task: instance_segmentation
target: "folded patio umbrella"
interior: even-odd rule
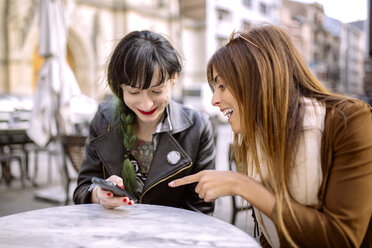
[[[61,133],[67,133],[72,129],[68,119],[70,108],[69,106],[71,97],[81,94],[79,86],[73,73],[66,60],[66,53],[67,27],[63,4],[62,0],[41,0],[40,5],[40,30],[39,53],[45,60],[39,73],[30,123],[27,133],[30,138],[41,147],[45,147],[49,140]]]

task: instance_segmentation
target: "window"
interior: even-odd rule
[[[260,11],[262,14],[267,15],[268,13],[268,6],[264,3],[261,2],[260,5]]]
[[[166,6],[165,0],[158,0],[158,3],[157,4],[159,8],[162,8]]]
[[[196,97],[200,97],[201,95],[201,90],[199,89],[183,89],[183,96]]]
[[[231,20],[231,13],[228,11],[224,9],[217,9],[218,20],[222,21],[226,21]]]
[[[252,8],[252,0],[243,0],[242,4],[243,2],[243,6],[247,7],[248,8]]]

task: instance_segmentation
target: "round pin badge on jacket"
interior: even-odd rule
[[[178,163],[181,158],[181,156],[179,152],[177,151],[172,151],[168,153],[167,156],[167,160],[170,164],[174,165]]]

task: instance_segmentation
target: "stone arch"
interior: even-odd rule
[[[67,42],[67,48],[70,52],[71,58],[73,61],[74,67],[72,68],[74,72],[82,93],[89,96],[93,95],[91,91],[92,91],[94,80],[94,73],[93,60],[94,62],[93,55],[93,51],[89,52],[89,45],[85,44],[78,34],[70,27],[68,31]]]
[[[93,60],[88,52],[86,47],[78,36],[69,28],[67,39],[67,56],[73,71],[83,94],[89,95],[91,86],[92,78],[93,73],[92,64]],[[29,74],[26,78],[29,78],[28,82],[25,82],[30,92],[34,92],[36,87],[36,79],[40,69],[40,64],[43,59],[39,57],[38,52],[39,38],[40,34],[39,33],[38,26],[34,25],[31,30],[24,45],[23,50],[24,58],[27,62],[25,72]]]

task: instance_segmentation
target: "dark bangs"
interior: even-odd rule
[[[116,47],[111,57],[108,67],[108,83],[115,94],[121,98],[122,91],[120,87],[121,83],[141,90],[150,88],[152,80],[155,80],[156,85],[160,85],[176,73],[179,73],[182,69],[180,56],[172,46],[169,41],[165,39],[162,35],[149,31],[134,31],[125,36]]]
[[[123,63],[122,68],[123,72],[120,78],[118,78],[120,84],[124,84],[135,88],[144,89],[148,89],[150,86],[153,79],[156,81],[156,85],[160,85],[169,78],[172,73],[172,70],[162,56],[158,54],[155,48],[150,41],[146,40],[142,40],[134,45],[135,49],[131,49],[128,53],[125,54],[125,58],[123,58]],[[156,76],[156,78],[152,77]]]

